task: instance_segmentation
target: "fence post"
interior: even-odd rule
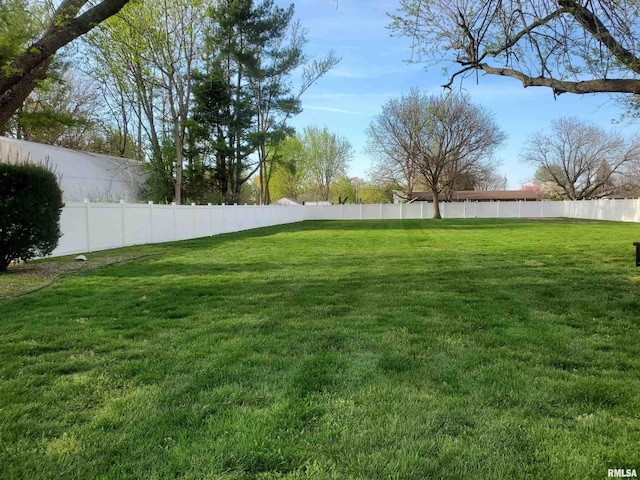
[[[150,218],[150,243],[154,243],[153,238],[153,231],[154,227],[153,216],[153,206],[154,202],[152,201],[148,201]]]
[[[420,202],[420,213],[421,219],[424,219],[424,202]]]
[[[125,215],[126,214],[125,207],[125,200],[121,198],[120,202],[121,206],[121,217],[122,239],[122,247],[126,246],[126,234],[125,230],[126,228]]]
[[[541,203],[540,214],[540,218],[544,218],[544,200],[541,200],[540,205]]]
[[[359,219],[362,220],[362,205],[360,202],[359,207]]]
[[[83,201],[85,204],[85,208],[86,230],[87,252],[90,253],[92,252],[91,248],[91,244],[90,231],[91,233],[90,224],[90,201],[88,198],[84,198]]]
[[[522,216],[521,212],[522,202],[521,200],[518,200],[518,218],[521,218]]]
[[[404,203],[400,203],[400,217],[398,218],[403,219],[404,217],[404,207],[403,209]]]
[[[212,228],[213,230],[211,217],[212,209],[212,204],[210,203],[207,204],[208,208],[207,210],[208,212],[208,235],[211,236],[212,236]]]
[[[196,212],[195,205],[197,205],[193,202],[191,203],[192,209],[192,237],[195,238],[196,238]]]
[[[382,219],[382,204],[383,203],[379,204],[379,218]]]
[[[172,210],[173,220],[172,224],[173,230],[173,241],[177,240],[176,218],[176,203],[172,201],[171,206],[172,204]]]
[[[500,218],[500,202],[501,201],[497,200],[496,205],[496,215],[499,220]]]

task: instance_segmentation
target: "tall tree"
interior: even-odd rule
[[[346,175],[347,167],[353,156],[353,148],[347,139],[337,134],[330,133],[327,127],[321,129],[317,127],[306,127],[301,140],[303,145],[304,157],[304,167],[307,174],[307,181],[310,189],[319,200],[329,201],[331,193],[331,188],[338,178]]]
[[[374,204],[391,203],[393,199],[393,191],[402,188],[398,185],[393,183],[385,183],[367,182],[359,186],[358,199],[359,203],[370,204]]]
[[[267,160],[275,158],[281,141],[294,130],[287,126],[289,118],[302,112],[300,98],[313,84],[340,61],[332,51],[320,61],[313,61],[304,53],[303,48],[307,44],[306,32],[298,21],[292,22],[289,16],[286,28],[276,29],[270,38],[266,37],[263,48],[258,57],[259,63],[258,68],[254,68],[249,80],[249,84],[257,109],[256,135],[258,139],[258,166],[260,181],[260,204],[269,204],[271,200],[269,185],[275,164]],[[295,93],[291,85],[290,78],[298,68],[302,68],[302,75],[300,85]],[[293,15],[293,4],[287,13]]]
[[[117,128],[120,138],[127,138],[130,132],[135,136],[138,147],[136,154],[138,160],[146,159],[149,176],[145,191],[147,198],[160,203],[166,203],[174,199],[175,192],[174,177],[174,156],[167,147],[167,129],[165,101],[160,73],[152,62],[151,45],[147,40],[150,26],[156,24],[149,11],[132,2],[124,8],[120,14],[109,19],[85,37],[89,47],[88,63],[107,108],[107,117]]]
[[[205,21],[204,14],[204,3],[200,0],[145,0],[145,3],[133,3],[123,10],[119,16],[108,22],[89,39],[97,58],[95,62],[98,75],[103,80],[106,96],[112,100],[120,128],[128,135],[133,116],[137,122],[137,135],[140,140],[144,129],[150,148],[152,183],[162,192],[168,182],[173,183],[173,194],[167,192],[163,195],[167,201],[171,199],[181,204],[183,187],[182,176],[187,125],[191,109],[194,72],[201,57]]]
[[[579,94],[603,92],[640,93],[640,60],[636,54],[640,38],[640,11],[636,0],[485,0],[479,1],[457,0],[401,0],[399,13],[393,16],[391,27],[395,34],[412,37],[414,41],[414,60],[446,61],[457,65],[447,84],[451,86],[457,77],[464,77],[479,72],[491,75],[507,76],[519,80],[524,87],[539,86],[551,88],[556,95],[566,92]]]
[[[523,160],[537,168],[537,176],[541,183],[550,182],[558,188],[564,198],[575,200],[597,198],[615,193],[619,189],[623,189],[628,186],[631,177],[626,174],[637,170],[640,165],[640,139],[628,139],[615,132],[608,132],[601,128],[573,117],[565,117],[552,121],[551,133],[537,132],[529,137],[523,149]]]
[[[375,117],[366,130],[367,142],[366,151],[372,157],[373,161],[368,173],[377,183],[394,183],[400,185],[407,197],[413,192],[420,175],[415,152],[415,144],[418,140],[417,126],[421,125],[426,114],[423,103],[425,97],[414,89],[409,95],[398,98],[393,98],[383,105],[382,112]]]
[[[0,67],[0,130],[2,130],[7,121],[20,107],[39,81],[45,79],[52,61],[53,57],[58,50],[89,31],[101,22],[115,14],[126,4],[129,0],[104,0],[85,8],[89,0],[63,0],[53,13],[43,33],[32,41],[29,37],[26,44],[18,51],[10,49],[6,58]]]
[[[332,182],[330,190],[330,200],[335,204],[357,203],[357,195],[356,188],[351,179],[346,175],[338,175]]]
[[[304,169],[304,153],[303,144],[297,136],[290,136],[283,140],[280,144],[274,157],[271,161],[273,165],[269,188],[271,194],[274,199],[278,199],[284,197],[290,198],[295,200],[303,191],[303,183],[305,174]]]
[[[449,194],[468,177],[491,170],[494,150],[507,138],[494,121],[490,113],[481,107],[473,104],[468,97],[451,93],[447,95],[428,95],[413,88],[409,94],[389,102],[395,113],[390,122],[374,123],[374,127],[370,129],[370,142],[381,142],[383,146],[377,151],[384,152],[387,145],[394,145],[387,156],[381,159],[392,166],[397,163],[397,158],[402,158],[404,162],[411,160],[423,181],[433,194],[434,202],[434,218],[441,218],[439,202],[443,194]],[[376,133],[372,137],[371,130]]]
[[[279,142],[293,132],[286,124],[290,117],[300,112],[300,96],[319,78],[338,62],[332,52],[322,61],[311,61],[302,50],[307,41],[305,33],[298,22],[292,21],[294,10],[293,5],[283,8],[276,6],[272,0],[264,0],[257,5],[251,0],[223,0],[210,10],[212,28],[209,43],[210,60],[197,88],[194,120],[205,128],[201,132],[205,144],[208,137],[214,138],[216,174],[219,185],[227,201],[232,202],[238,197],[241,185],[258,171],[261,203],[270,203],[269,184],[275,164],[270,160],[275,159]],[[291,86],[291,77],[297,69],[302,69],[302,80],[296,93]]]

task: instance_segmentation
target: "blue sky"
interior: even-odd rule
[[[298,131],[309,125],[322,127],[326,125],[330,131],[344,135],[353,145],[355,154],[350,166],[350,176],[365,177],[371,162],[364,150],[366,143],[365,129],[387,100],[407,93],[413,86],[429,93],[439,93],[447,78],[441,71],[445,64],[425,69],[425,65],[406,63],[411,54],[411,39],[391,37],[386,13],[396,11],[399,2],[395,0],[294,0],[297,18],[309,30],[307,52],[319,58],[331,49],[342,59],[339,65],[312,87],[302,98],[304,111],[291,122]],[[555,99],[548,88],[524,88],[514,79],[481,76],[478,83],[473,79],[466,79],[462,86],[475,103],[485,106],[494,113],[496,121],[509,137],[496,156],[503,162],[499,172],[506,175],[509,188],[516,189],[531,180],[533,168],[520,162],[521,148],[528,135],[538,130],[547,129],[554,118],[571,115],[591,121],[605,128],[621,130],[630,135],[637,134],[638,124],[613,124],[611,120],[618,120],[623,112],[618,102],[606,94],[583,96],[564,94]],[[291,1],[277,0],[279,5],[288,5]]]

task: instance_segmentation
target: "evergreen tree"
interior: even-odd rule
[[[294,131],[287,124],[288,119],[301,111],[300,95],[338,62],[331,52],[323,61],[310,61],[301,48],[307,43],[305,33],[298,22],[293,22],[294,5],[284,8],[276,6],[273,0],[264,0],[257,5],[251,0],[223,0],[210,10],[210,18],[213,26],[208,39],[208,58],[207,67],[194,91],[195,101],[193,120],[202,127],[194,139],[203,155],[209,159],[204,162],[215,165],[216,186],[228,202],[235,202],[239,198],[241,186],[258,171],[261,203],[270,203],[268,186],[275,164],[269,159],[275,159],[280,142]],[[292,73],[303,66],[301,88],[294,94],[290,80]]]

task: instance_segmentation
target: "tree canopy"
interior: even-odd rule
[[[367,131],[369,139],[368,150],[377,154],[379,171],[392,173],[388,180],[395,180],[405,185],[421,180],[431,191],[434,197],[434,218],[441,218],[438,202],[442,194],[446,195],[475,177],[481,177],[491,173],[493,165],[493,152],[507,137],[494,121],[490,112],[478,105],[473,104],[469,97],[452,93],[445,95],[428,95],[413,88],[410,93],[397,99],[391,99],[383,108],[383,113],[375,118]]]
[[[414,60],[435,62],[446,61],[455,65],[446,86],[451,86],[458,77],[464,77],[480,72],[485,74],[511,77],[520,81],[524,87],[539,86],[551,88],[556,95],[566,92],[579,94],[607,92],[640,94],[640,60],[635,52],[640,41],[640,11],[637,0],[483,0],[479,1],[459,0],[402,0],[399,12],[392,17],[391,27],[395,34],[410,36],[414,42]]]
[[[317,195],[318,200],[330,201],[332,185],[340,178],[346,176],[348,165],[353,156],[353,148],[346,138],[338,134],[330,132],[326,126],[324,128],[310,127],[305,128],[301,141],[303,145],[303,164],[307,176],[308,188]]]

